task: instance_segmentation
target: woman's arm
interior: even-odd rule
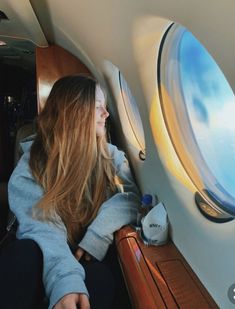
[[[99,260],[103,259],[109,247],[113,240],[113,233],[125,225],[135,221],[136,220],[138,204],[140,203],[140,198],[138,189],[133,179],[128,162],[123,152],[118,150],[114,145],[111,149],[117,176],[121,179],[122,185],[118,192],[102,204],[97,216],[88,228],[86,234],[78,246]]]
[[[84,283],[84,270],[80,263],[73,256],[67,243],[67,239],[66,230],[62,222],[56,224],[40,221],[32,218],[32,209],[37,203],[39,201],[43,194],[42,188],[38,185],[36,183],[29,169],[28,163],[29,153],[23,155],[19,163],[13,173],[9,182],[9,203],[11,209],[15,214],[19,223],[19,226],[17,232],[17,237],[21,239],[24,238],[32,239],[37,242],[41,249],[43,254],[43,280],[47,296],[50,298],[50,304],[49,308],[52,308],[65,294],[75,293],[88,294],[87,290]]]

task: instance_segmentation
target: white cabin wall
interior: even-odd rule
[[[147,23],[147,17],[142,19],[137,23],[134,32],[133,38],[134,59],[138,72],[135,71],[135,83],[137,78],[139,83],[137,89],[131,78],[131,72],[127,73],[126,77],[133,94],[136,96],[144,126],[146,147],[146,160],[143,162],[139,160],[137,151],[130,145],[127,149],[132,160],[138,182],[142,191],[158,195],[159,199],[164,202],[169,215],[171,226],[171,237],[184,256],[221,308],[233,308],[227,296],[227,292],[235,277],[233,267],[235,256],[234,241],[235,225],[234,221],[222,224],[213,223],[204,218],[198,210],[194,201],[194,193],[196,189],[186,174],[174,151],[165,126],[161,111],[157,88],[156,59],[161,35],[152,35],[150,24],[155,25],[157,21],[152,16]],[[116,79],[111,77],[113,81],[113,91],[118,88]],[[149,24],[149,31],[143,31],[145,23]],[[160,28],[164,31],[167,27],[167,23]],[[164,136],[164,146],[160,136]],[[116,96],[118,102],[118,93]]]

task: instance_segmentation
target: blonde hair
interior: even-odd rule
[[[97,137],[95,123],[95,95],[97,83],[94,79],[88,76],[79,75],[62,77],[55,83],[46,102],[45,106],[37,120],[37,134],[31,149],[29,164],[33,175],[38,183],[43,187],[45,194],[36,206],[35,213],[39,219],[56,222],[56,217],[60,216],[66,227],[69,241],[73,244],[86,226],[94,219],[101,205],[106,200],[107,188],[114,192],[115,190],[115,174],[111,159],[108,151],[106,137]]]

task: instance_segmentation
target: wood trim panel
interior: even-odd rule
[[[188,308],[192,309],[205,308],[210,308],[207,303],[206,299],[196,285],[193,279],[190,274],[185,267],[181,260],[177,259],[178,260],[173,260],[163,261],[156,264],[162,276],[167,283],[168,287],[175,299],[180,308]]]
[[[61,47],[56,45],[52,45],[45,48],[36,47],[36,67],[37,85],[38,107],[38,111],[40,112],[44,105],[52,86],[56,80],[64,76],[72,74],[81,73],[91,74],[88,68],[78,59],[70,53]]]
[[[159,308],[195,308],[206,309],[211,308],[215,309],[219,308],[184,258],[172,242],[166,244],[161,246],[148,246],[144,245],[137,232],[130,227],[126,226],[116,233],[116,243],[120,262],[132,303],[134,309],[146,308],[150,309]]]
[[[160,294],[157,289],[156,291],[156,286],[151,274],[149,271],[139,247],[137,242],[135,238],[129,236],[125,241],[121,241],[118,246],[119,256],[121,260],[121,266],[123,271],[126,283],[129,293],[132,297],[131,298],[134,309],[152,308],[156,308],[163,309],[167,308]],[[176,306],[171,308],[178,308]]]

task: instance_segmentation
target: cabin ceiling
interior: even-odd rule
[[[214,57],[222,69],[234,90],[235,88],[235,64],[234,60],[235,48],[235,21],[234,16],[235,2],[231,0],[226,1],[210,0],[184,0],[180,1],[170,0],[125,0],[121,1],[113,0],[104,0],[100,1],[90,0],[83,1],[71,0],[66,1],[50,0],[0,0],[0,9],[8,16],[9,20],[0,22],[0,36],[17,38],[34,42],[38,46],[47,46],[47,42],[57,44],[67,49],[83,60],[88,67],[101,67],[104,59],[109,60],[118,66],[125,73],[127,66],[129,71],[136,66],[133,47],[134,42],[138,39],[140,28],[144,29],[146,20],[150,18],[159,19],[159,24],[155,22],[154,27],[160,26],[154,30],[157,32],[163,31],[171,21],[178,22],[190,30],[205,46]],[[28,61],[24,56],[26,51],[31,52],[28,44],[21,41],[10,44],[8,48],[1,48],[0,54],[1,60],[5,53],[13,54],[12,62],[20,55],[21,62]]]
[[[0,64],[3,65],[17,66],[27,71],[32,71],[35,67],[35,45],[31,42],[27,40],[17,40],[5,37],[0,39],[6,43],[6,45],[4,46],[0,46]]]
[[[7,65],[19,67],[25,70],[30,71],[34,70],[35,66],[35,45],[42,46],[48,46],[47,41],[42,31],[36,16],[29,1],[24,1],[0,0],[0,40],[7,45],[0,45],[0,65]]]

